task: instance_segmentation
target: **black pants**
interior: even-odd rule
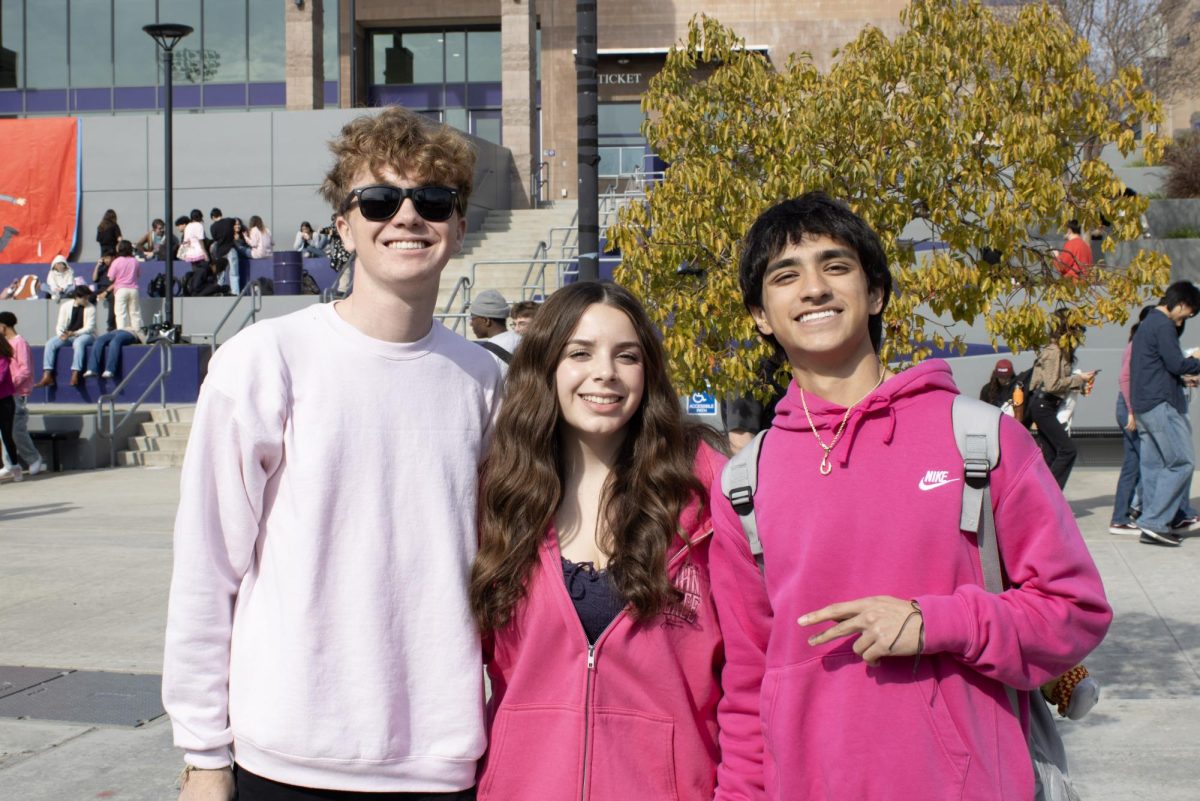
[[[10,464],[24,466],[20,459],[13,435],[14,422],[16,407],[15,398],[11,395],[0,399],[0,439],[7,454]]]
[[[239,766],[235,766],[236,801],[339,801],[343,799],[347,801],[474,801],[476,794],[474,788],[452,793],[359,792],[316,789],[293,786],[273,781],[252,773]]]
[[[1070,436],[1057,418],[1057,412],[1062,400],[1039,393],[1033,397],[1028,412],[1036,425],[1043,445],[1043,455],[1060,489],[1064,488],[1077,457],[1077,450],[1072,441]]]

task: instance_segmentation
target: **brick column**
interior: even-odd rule
[[[502,143],[512,154],[515,169],[510,177],[513,208],[527,208],[531,206],[531,175],[537,161],[538,147],[536,124],[537,107],[536,100],[535,49],[536,39],[536,0],[501,0],[502,106]]]
[[[294,0],[274,0],[285,4],[285,39],[286,109],[291,110],[303,110],[322,109],[324,104],[323,43],[323,0],[305,0],[298,6]]]

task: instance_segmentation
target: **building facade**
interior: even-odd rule
[[[389,0],[0,0],[0,116],[154,114],[162,108],[161,69],[155,45],[140,27],[151,22],[183,22],[196,30],[177,47],[173,77],[175,109],[198,113],[401,104],[510,150],[513,158],[511,181],[515,202],[576,197],[576,3],[572,0],[441,0],[435,4]],[[641,97],[671,46],[682,40],[691,17],[704,12],[732,28],[777,65],[794,53],[810,53],[818,65],[827,65],[834,49],[853,38],[866,24],[897,32],[904,0],[846,0],[836,3],[777,0],[670,0],[651,4],[632,0],[598,0],[600,170],[603,183],[646,166],[650,154],[641,133]],[[1173,129],[1195,124],[1195,99],[1176,97],[1167,127]],[[1178,39],[1194,28],[1196,0],[1186,0]]]

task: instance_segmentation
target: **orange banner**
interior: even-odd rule
[[[78,121],[73,118],[0,120],[0,264],[50,262],[56,254],[68,257],[74,247],[79,205],[79,184]]]

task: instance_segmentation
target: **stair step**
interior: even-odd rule
[[[192,424],[189,422],[149,422],[142,424],[140,431],[140,436],[169,437],[178,437],[186,439],[190,434]]]
[[[163,452],[182,453],[187,449],[187,438],[137,436],[128,438],[129,449],[139,452]]]
[[[118,461],[121,466],[146,466],[177,467],[182,466],[185,454],[176,452],[154,452],[124,451],[118,454]]]
[[[151,418],[153,422],[185,422],[190,423],[193,419],[195,407],[193,404],[188,406],[176,406],[164,408],[158,407],[150,408]]]

